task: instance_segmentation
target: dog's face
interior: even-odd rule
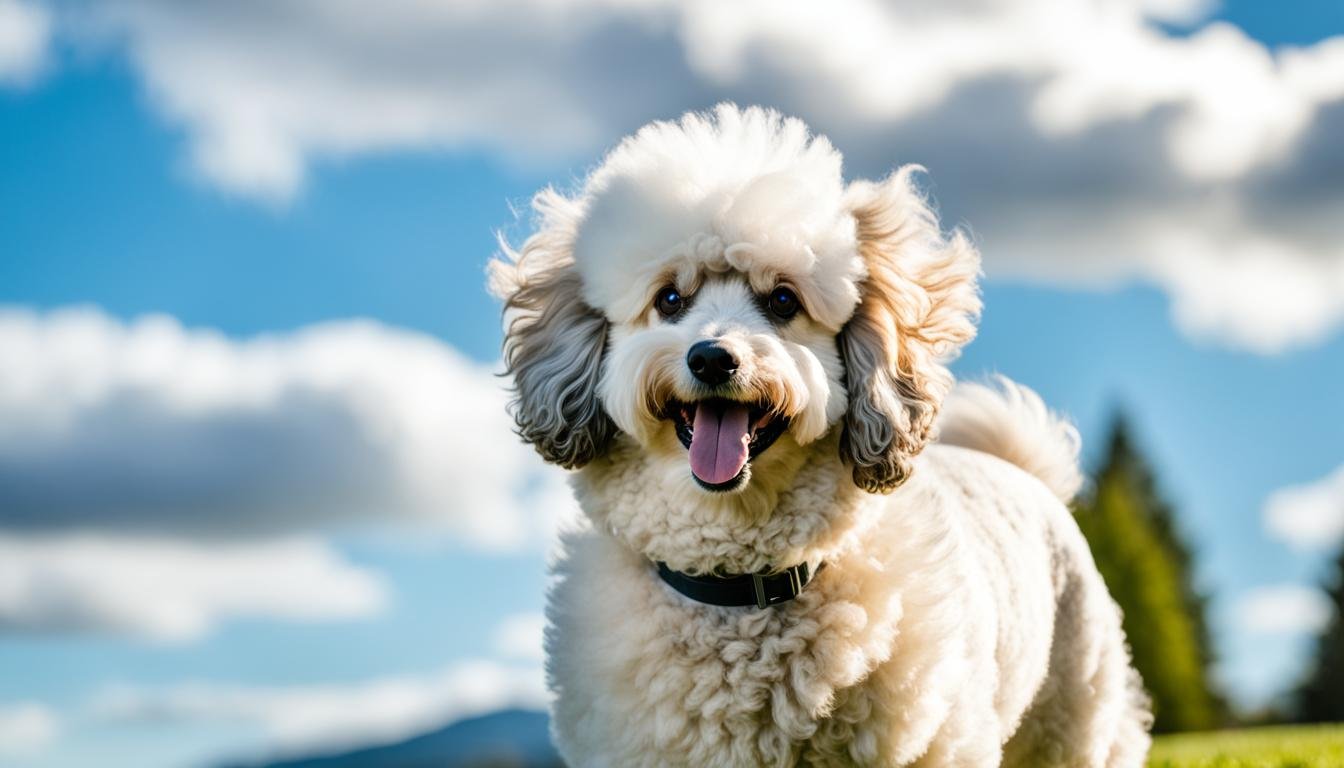
[[[689,115],[676,123],[654,123],[619,145],[572,198],[546,189],[533,202],[540,216],[538,230],[512,258],[492,265],[493,286],[506,299],[506,360],[517,386],[514,413],[521,435],[553,462],[575,468],[603,455],[620,432],[630,436],[644,456],[702,494],[738,494],[767,472],[798,467],[794,457],[837,428],[843,432],[839,449],[857,484],[870,491],[890,491],[908,475],[910,461],[923,446],[951,378],[941,361],[972,336],[979,305],[974,284],[979,259],[961,234],[946,239],[905,169],[881,183],[843,183],[838,152],[795,119],[724,105],[709,116]]]
[[[846,400],[836,332],[808,315],[806,275],[776,275],[750,269],[717,271],[706,267],[644,288],[650,298],[647,309],[631,321],[614,323],[599,392],[604,408],[620,429],[636,438],[644,449],[662,461],[681,466],[688,480],[709,492],[737,492],[750,481],[752,464],[777,444],[805,446],[823,435],[843,414]]]

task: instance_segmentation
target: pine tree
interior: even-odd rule
[[[1344,721],[1344,548],[1342,546],[1336,563],[1333,584],[1329,585],[1328,594],[1334,610],[1332,619],[1317,639],[1313,664],[1308,676],[1295,694],[1298,719],[1307,722],[1331,722]]]
[[[1152,699],[1157,732],[1207,729],[1221,724],[1226,712],[1221,698],[1212,688],[1209,677],[1212,649],[1205,614],[1207,598],[1194,587],[1191,554],[1175,526],[1172,510],[1159,496],[1153,474],[1134,447],[1124,420],[1117,417],[1112,428],[1107,454],[1096,476],[1093,492],[1078,505],[1077,519],[1109,590],[1123,611],[1123,624],[1137,668]]]

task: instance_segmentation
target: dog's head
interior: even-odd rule
[[[707,493],[733,493],[752,483],[752,467],[771,451],[796,453],[839,427],[839,452],[859,486],[874,493],[892,490],[908,476],[911,461],[927,441],[939,404],[952,382],[943,361],[973,336],[979,305],[975,284],[979,257],[962,233],[945,237],[906,167],[881,182],[843,183],[840,155],[824,137],[812,137],[804,124],[771,111],[722,105],[709,114],[650,124],[617,146],[572,197],[547,188],[534,199],[538,228],[517,252],[502,243],[507,258],[492,264],[492,286],[506,300],[505,362],[516,383],[513,411],[520,433],[549,461],[575,468],[603,455],[620,432],[629,435],[643,452]]]

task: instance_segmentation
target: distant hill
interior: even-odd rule
[[[550,741],[547,715],[542,712],[522,710],[504,710],[481,716],[458,721],[440,729],[396,743],[358,749],[341,753],[292,758],[276,762],[252,764],[233,768],[563,768],[563,764]]]

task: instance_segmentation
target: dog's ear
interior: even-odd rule
[[[980,309],[976,280],[979,270],[979,255],[961,231],[944,237],[935,214],[911,179],[920,168],[906,166],[881,182],[854,182],[845,193],[855,222],[858,247],[867,269],[859,305],[839,336],[849,399],[840,447],[842,458],[851,464],[855,483],[869,492],[891,492],[907,478],[912,460],[930,439],[936,413],[953,380],[944,363],[973,337]]]
[[[495,259],[490,266],[491,289],[504,300],[505,336],[503,355],[507,374],[513,377],[513,398],[509,406],[520,436],[535,447],[546,460],[568,468],[578,468],[605,452],[617,428],[602,406],[597,391],[607,339],[608,322],[605,316],[582,300],[580,277],[574,265],[573,245],[581,212],[575,203],[549,188],[537,194],[532,204],[538,216],[538,230],[515,252],[501,236],[500,245],[506,259]]]

